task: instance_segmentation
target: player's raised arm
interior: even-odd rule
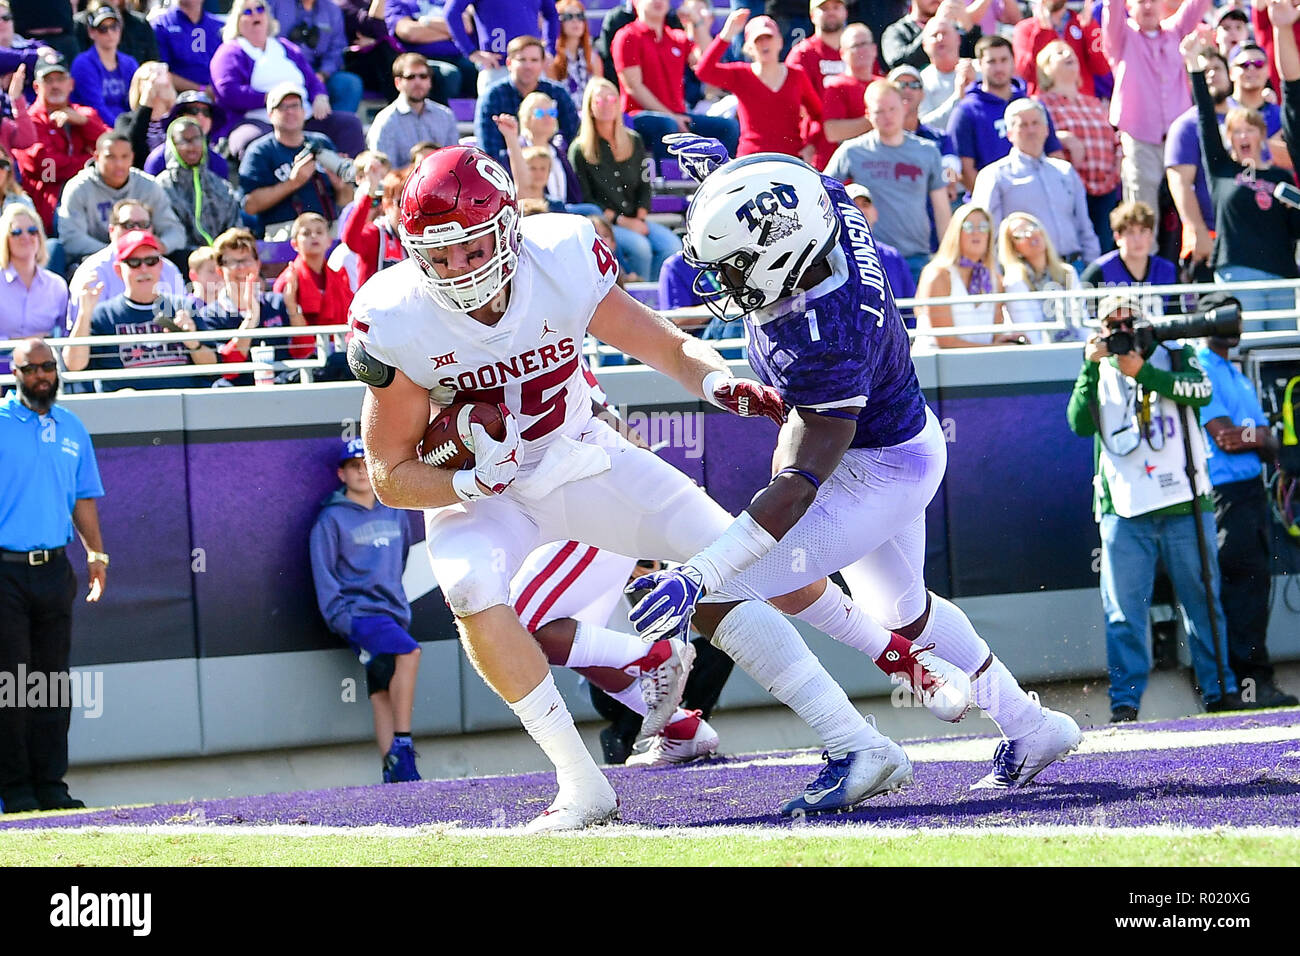
[[[615,285],[601,301],[589,326],[589,331],[598,338],[676,380],[691,393],[742,417],[765,416],[780,425],[784,420],[784,407],[779,395],[774,389],[752,380],[735,378],[718,352],[705,342],[682,332],[671,323],[633,298]]]

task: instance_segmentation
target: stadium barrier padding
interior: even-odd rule
[[[307,540],[320,503],[337,485],[332,464],[341,437],[357,434],[362,388],[351,383],[70,396],[63,399],[94,435],[107,495],[99,504],[105,542],[114,559],[104,600],[96,607],[78,602],[74,616],[73,668],[104,673],[102,714],[95,719],[75,708],[70,741],[73,761],[80,764],[254,750],[369,739],[371,718],[360,667],[319,618],[312,587]],[[1098,534],[1091,515],[1091,443],[1069,432],[1064,409],[1081,357],[1077,344],[1032,349],[963,350],[917,357],[918,374],[948,439],[948,477],[928,511],[927,578],[932,589],[958,600],[998,655],[1027,682],[1105,675],[1103,619],[1097,587]],[[635,412],[699,413],[686,433],[663,430],[650,440],[679,439],[660,453],[736,513],[766,481],[777,428],[764,420],[741,420],[700,404],[673,382],[642,367],[625,365],[599,372],[613,403]],[[475,674],[455,639],[453,622],[427,568],[420,515],[409,513],[417,541],[405,578],[414,609],[413,631],[424,647],[414,726],[416,734],[449,734],[518,726],[516,719]],[[808,641],[852,696],[888,693],[889,682],[863,657],[817,633]],[[1268,641],[1275,659],[1300,659],[1300,605],[1279,576]],[[737,669],[721,700],[723,708],[768,704],[770,697]],[[596,717],[575,674],[556,668],[556,678],[579,721]],[[1300,550],[1278,539],[1279,570],[1296,571]],[[84,579],[84,557],[75,543],[72,562]],[[658,420],[680,429],[687,419],[669,414]]]

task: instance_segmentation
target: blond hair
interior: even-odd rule
[[[580,130],[574,141],[586,161],[594,167],[600,164],[599,148],[600,136],[597,131],[592,109],[592,102],[597,91],[609,91],[618,94],[618,88],[607,79],[592,77],[584,90]],[[614,142],[610,145],[614,157],[631,155],[632,143],[626,127],[619,117],[614,123]]]
[[[1037,82],[1040,92],[1048,92],[1054,87],[1054,78],[1047,71],[1047,67],[1054,53],[1062,49],[1069,52],[1073,52],[1072,48],[1062,40],[1057,39],[1049,42],[1040,50],[1035,59]]]
[[[542,91],[538,90],[528,94],[521,102],[517,115],[517,121],[521,135],[526,135],[527,120],[531,117],[532,110],[539,108],[555,107],[557,110],[556,127],[558,131],[558,104],[553,97]]]
[[[37,226],[38,248],[36,258],[37,265],[43,267],[49,262],[49,256],[46,236],[40,216],[31,208],[19,202],[8,206],[0,215],[0,232],[4,237],[4,241],[0,243],[0,269],[7,269],[11,261],[10,244],[11,240],[10,233],[18,216],[24,216]]]
[[[993,220],[988,211],[982,207],[972,203],[966,203],[955,211],[934,255],[926,266],[927,270],[933,268],[939,270],[958,265],[961,258],[961,237],[963,224],[976,214],[983,215],[992,228]],[[983,263],[993,277],[995,288],[999,285],[997,268],[995,260],[993,236],[990,231],[990,239],[985,252]]]
[[[260,257],[257,246],[257,241],[252,232],[245,228],[237,227],[226,230],[216,237],[213,246],[218,258],[218,264],[221,264],[227,252],[242,250],[246,250],[252,253],[254,259],[260,263]]]
[[[1071,269],[1060,258],[1042,222],[1034,216],[1025,212],[1012,212],[1004,218],[998,230],[997,255],[1005,283],[1009,285],[1019,280],[1031,289],[1036,287],[1035,278],[1027,261],[1015,250],[1015,241],[1012,235],[1012,226],[1015,221],[1029,222],[1039,230],[1043,238],[1046,261],[1045,275],[1065,288],[1068,281],[1065,271]]]
[[[265,13],[268,25],[268,39],[278,36],[279,24],[274,15],[270,0],[242,0],[233,4],[227,16],[227,20],[222,30],[222,38],[227,42],[235,41],[239,36],[239,26],[245,9],[256,4],[263,4],[266,8]]]

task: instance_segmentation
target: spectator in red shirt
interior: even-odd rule
[[[800,68],[808,78],[819,98],[824,102],[825,81],[844,72],[847,66],[840,52],[848,15],[844,0],[810,0],[810,14],[815,32],[794,45],[785,59],[786,65]],[[802,130],[805,141],[812,143],[816,156],[814,163],[820,170],[836,145],[825,138],[822,122],[807,120]]]
[[[326,258],[331,244],[329,222],[318,213],[304,213],[296,219],[291,229],[290,242],[297,254],[276,279],[272,290],[283,295],[287,305],[296,305],[309,326],[347,325],[347,314],[353,295],[346,276],[341,272],[327,267]],[[311,335],[291,339],[290,354],[295,359],[309,359],[315,351],[315,339]]]
[[[821,102],[811,82],[800,68],[783,64],[778,58],[782,40],[774,20],[764,15],[747,22],[750,12],[740,8],[729,15],[721,32],[711,43],[695,67],[700,80],[732,92],[737,96],[740,137],[737,155],[765,152],[778,152],[800,156],[810,163],[815,159],[815,149],[801,134],[800,109],[816,122],[821,120]],[[720,63],[721,58],[744,25],[745,41],[742,50],[754,63]]]
[[[1040,91],[1036,97],[1048,112],[1069,161],[1084,182],[1089,216],[1104,253],[1114,248],[1108,217],[1119,201],[1119,178],[1120,152],[1118,134],[1110,124],[1105,103],[1083,92],[1080,59],[1075,50],[1063,41],[1053,40],[1043,47],[1036,57],[1036,85]]]
[[[414,164],[401,171],[388,171],[380,180],[376,178],[377,171],[373,166],[361,171],[365,182],[359,182],[358,197],[340,231],[340,239],[357,257],[357,284],[358,288],[377,272],[404,259],[405,253],[398,234],[397,221],[402,190]]]
[[[634,128],[659,161],[669,158],[662,139],[669,133],[690,131],[720,140],[734,156],[738,147],[739,127],[735,120],[686,112],[684,91],[684,73],[686,65],[692,65],[710,41],[710,24],[704,20],[694,23],[694,41],[684,31],[667,27],[668,0],[635,0],[637,20],[619,30],[612,42],[612,52],[619,85],[623,91],[622,112],[631,115]]]
[[[815,165],[823,170],[838,144],[866,133],[872,128],[866,116],[865,97],[867,86],[876,77],[878,68],[877,47],[869,29],[863,24],[851,24],[845,30],[841,39],[841,55],[846,67],[845,71],[826,80],[823,92],[823,130],[826,147],[819,147]],[[822,149],[829,149],[824,155]]]
[[[36,100],[29,114],[35,131],[35,142],[26,148],[13,150],[13,156],[22,174],[25,187],[48,232],[53,233],[54,215],[63,188],[93,157],[98,136],[109,130],[93,108],[73,105],[68,101],[74,85],[64,59],[52,50],[42,53],[35,70]]]
[[[1079,64],[1079,90],[1090,98],[1095,95],[1094,77],[1107,75],[1111,72],[1110,64],[1102,50],[1100,27],[1093,19],[1083,24],[1074,12],[1068,9],[1065,0],[1034,0],[1032,16],[1019,22],[1014,29],[1013,42],[1017,74],[1025,81],[1031,96],[1038,92],[1038,75],[1037,58],[1040,51],[1051,41],[1065,42],[1075,53]]]

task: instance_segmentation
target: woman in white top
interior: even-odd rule
[[[1016,212],[1005,217],[999,229],[998,256],[1006,292],[1024,292],[1071,291],[1081,287],[1076,271],[1060,259],[1041,222],[1030,213]],[[1032,328],[1021,331],[1029,342],[1036,344],[1064,341],[1082,341],[1088,338],[1083,326],[1084,311],[1082,298],[1053,297],[1007,302],[1011,324],[1015,325],[1049,322],[1061,323],[1062,329]]]
[[[987,294],[1002,292],[993,253],[992,220],[987,210],[973,204],[966,204],[955,212],[935,254],[923,270],[918,284],[917,299]],[[917,317],[916,347],[960,348],[984,346],[1017,340],[1015,335],[995,335],[991,332],[962,335],[926,335],[930,330],[1001,324],[1007,321],[1005,309],[1000,303],[973,300],[947,305],[918,305],[915,310]]]

